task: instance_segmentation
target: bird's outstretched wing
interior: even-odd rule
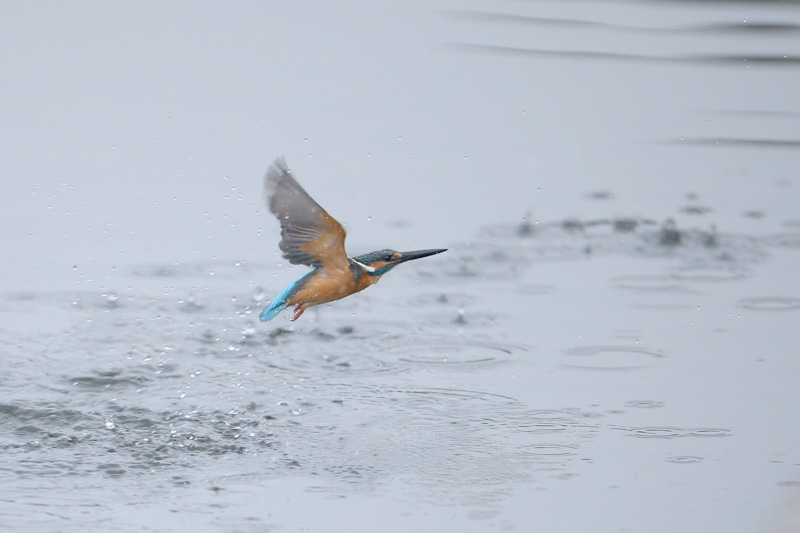
[[[341,224],[328,214],[320,205],[315,202],[293,177],[283,158],[279,158],[270,167],[265,178],[265,192],[267,204],[270,210],[280,221],[282,231],[280,245],[284,257],[292,264],[303,264],[316,267],[350,268],[344,247],[345,231]]]

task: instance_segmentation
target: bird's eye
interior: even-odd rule
[[[383,261],[388,262],[389,262],[393,261],[394,257],[394,254],[386,254],[388,255],[384,256]]]

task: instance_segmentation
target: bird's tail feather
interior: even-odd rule
[[[266,308],[261,312],[259,317],[260,321],[265,322],[270,320],[276,316],[287,307],[287,301],[284,299],[279,300],[277,298],[270,306]]]
[[[288,300],[304,285],[307,280],[314,273],[313,271],[302,276],[282,290],[269,306],[262,311],[259,317],[262,322],[270,320],[276,316],[288,306]]]

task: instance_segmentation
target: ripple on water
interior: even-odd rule
[[[353,354],[326,354],[322,356],[323,368],[327,368],[336,372],[352,374],[379,374],[404,372],[404,369],[385,360],[380,358],[362,354],[353,357]]]
[[[605,418],[604,414],[577,410],[569,408],[550,410],[536,410],[526,412],[523,418],[515,421],[514,431],[527,434],[544,435],[574,435],[582,438],[593,438],[601,424],[596,419]]]
[[[345,327],[304,330],[299,329],[291,335],[277,338],[258,355],[258,361],[278,370],[329,375],[330,371],[359,375],[409,372],[421,365],[436,365],[469,368],[498,363],[527,348],[516,345],[465,340],[461,337],[450,337],[420,338],[417,331],[403,324],[386,324],[361,327]]]
[[[58,426],[67,426],[75,423],[83,419],[84,415],[78,411],[66,409],[56,406],[49,406],[49,405],[37,407],[14,404],[0,404],[0,420],[5,418],[26,424],[32,421],[40,421],[46,424],[54,424]]]
[[[673,456],[667,458],[666,461],[671,463],[682,464],[692,464],[701,462],[705,459],[703,457],[691,456]]]
[[[688,265],[675,268],[671,270],[671,277],[679,280],[697,282],[721,282],[741,280],[751,276],[751,271],[740,266],[725,264],[719,264],[717,265]]]
[[[648,409],[664,407],[665,403],[663,402],[647,400],[635,400],[624,402],[627,407]]]
[[[670,439],[685,436],[685,432],[681,428],[669,427],[644,427],[642,428],[628,428],[627,433],[631,436],[639,438],[656,439]]]
[[[637,428],[623,428],[627,435],[639,438],[652,439],[667,439],[687,437],[710,437],[714,438],[721,437],[727,437],[732,434],[731,430],[723,428],[688,428],[666,427],[641,427]]]
[[[111,390],[128,387],[138,388],[152,380],[144,375],[135,375],[129,376],[123,374],[121,370],[114,371],[96,372],[96,375],[90,376],[79,376],[67,379],[68,382],[74,386],[78,386],[87,390],[100,391],[107,390]]]
[[[295,374],[299,373],[310,375],[328,375],[338,373],[352,375],[389,374],[408,372],[404,365],[400,365],[386,358],[371,355],[370,350],[362,346],[360,353],[344,349],[330,350],[317,344],[305,350],[273,350],[259,357],[259,361],[270,368],[284,372]]]
[[[347,437],[335,440],[331,439],[308,460],[308,464],[347,460],[348,470],[336,475],[347,475],[350,468],[362,471],[366,465],[374,468],[369,480],[379,481],[389,471],[401,471],[405,475],[422,475],[417,482],[434,487],[450,484],[473,483],[483,486],[502,485],[513,479],[529,479],[537,470],[536,465],[546,462],[542,468],[549,470],[556,468],[548,458],[566,457],[567,447],[560,452],[555,447],[562,443],[549,441],[539,450],[521,445],[530,444],[530,436],[520,432],[509,438],[508,430],[517,431],[519,421],[528,417],[524,404],[513,398],[484,391],[458,388],[384,385],[343,380],[336,382],[327,380],[325,391],[341,397],[341,418],[337,421],[335,412],[326,413],[326,423],[338,427]],[[350,414],[357,411],[369,417],[369,422],[354,420]],[[343,444],[348,452],[344,457],[335,450]],[[568,433],[558,435],[558,440],[574,438]],[[310,427],[307,423],[298,433],[306,433]]]
[[[538,409],[530,412],[529,417],[538,421],[548,421],[548,422],[565,420],[574,418],[574,412],[569,410],[553,409]]]
[[[654,360],[666,356],[662,352],[653,349],[631,346],[581,346],[566,350],[565,355],[584,358],[586,362],[562,364],[561,366],[565,368],[581,370],[610,371],[628,371],[651,367]]]
[[[738,306],[746,309],[760,311],[783,311],[800,309],[800,298],[780,297],[752,297],[739,300]]]
[[[555,461],[559,461],[567,457],[571,457],[577,455],[577,447],[571,445],[549,444],[532,444],[519,447],[522,454],[533,457],[538,461],[548,462]]]
[[[731,435],[732,431],[728,429],[722,428],[693,428],[686,430],[687,436],[692,437],[710,437],[714,438],[721,437],[727,437]]]
[[[439,365],[451,367],[471,367],[497,363],[508,359],[512,355],[525,349],[515,345],[470,341],[440,341],[436,341],[397,345],[391,346],[379,352],[392,355],[400,361],[414,365]]]
[[[447,401],[456,400],[460,401],[469,400],[478,400],[482,402],[488,402],[517,405],[517,400],[511,397],[489,392],[464,389],[431,387],[419,388],[382,387],[372,391],[372,396],[376,398],[379,403],[384,403],[385,399],[400,398],[420,398],[428,405],[433,405],[427,402]]]

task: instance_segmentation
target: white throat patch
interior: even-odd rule
[[[375,272],[375,268],[364,264],[352,258],[349,259],[354,263],[357,264],[362,267],[365,271],[370,272]]]

